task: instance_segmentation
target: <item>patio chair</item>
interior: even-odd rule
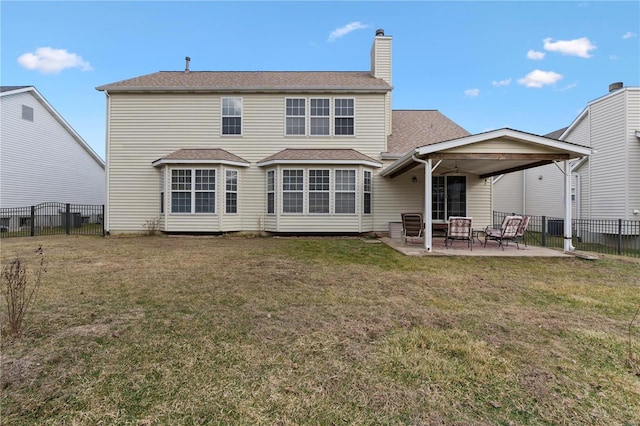
[[[505,216],[501,225],[500,228],[495,228],[487,227],[484,232],[485,234],[485,238],[484,247],[486,247],[488,241],[493,240],[498,241],[499,246],[500,246],[504,252],[504,246],[510,241],[514,241],[519,249],[517,238],[517,232],[523,220],[522,216]]]
[[[421,213],[401,213],[403,227],[402,234],[405,245],[410,238],[412,243],[416,239],[420,240],[423,238],[424,224],[423,217]]]
[[[473,242],[472,217],[461,217],[451,216],[449,220],[448,226],[445,237],[445,246],[448,250],[450,239],[452,244],[454,240],[466,240],[469,248],[473,250]]]
[[[519,238],[524,244],[527,248],[527,244],[525,239],[524,236],[530,220],[530,216],[522,216],[522,221],[517,231],[515,239],[516,243]]]

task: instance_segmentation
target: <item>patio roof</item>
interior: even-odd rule
[[[589,156],[592,152],[591,148],[546,137],[506,128],[491,131],[427,145],[421,146],[410,151],[382,171],[380,175],[394,178],[422,164],[422,160],[430,159],[434,161],[433,168],[434,175],[451,172],[477,175],[482,179],[497,175],[513,172],[543,165],[556,161],[562,161]]]

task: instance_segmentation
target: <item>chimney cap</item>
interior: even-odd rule
[[[378,36],[382,36],[386,35],[384,33],[384,29],[377,29],[375,35]]]
[[[189,73],[190,72],[189,68],[189,64],[191,59],[188,55],[187,57],[185,57],[186,64],[185,67],[185,73]]]
[[[623,82],[614,82],[609,85],[609,92],[612,92],[622,88],[623,86]]]

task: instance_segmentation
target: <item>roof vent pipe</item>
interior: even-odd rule
[[[384,30],[382,29],[377,29],[375,35],[378,36],[384,36]]]
[[[188,57],[185,57],[186,62],[185,69],[185,73],[189,73],[190,71],[189,72],[190,57],[186,56]]]
[[[623,86],[623,82],[616,82],[609,85],[609,92],[612,92],[622,88]]]

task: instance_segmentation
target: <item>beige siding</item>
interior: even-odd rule
[[[534,215],[543,215],[553,217],[564,217],[564,172],[564,162],[559,162],[557,166],[555,164],[551,164],[526,170],[526,181],[525,194],[526,209],[525,214]]]
[[[239,171],[239,214],[218,221],[214,218],[182,215],[177,217],[167,213],[167,230],[212,231],[225,231],[238,230],[255,231],[278,225],[274,217],[266,217],[265,170],[256,166],[257,162],[286,148],[353,148],[373,158],[379,158],[385,146],[384,127],[384,94],[354,95],[356,112],[355,121],[355,136],[330,137],[285,137],[285,122],[284,95],[272,94],[243,95],[243,136],[221,136],[221,95],[212,94],[112,94],[109,153],[110,168],[109,225],[110,232],[129,232],[142,231],[145,221],[159,215],[159,171],[151,165],[153,161],[181,148],[222,148],[250,162],[251,166]],[[358,232],[362,225],[347,218],[345,226],[332,221],[331,226]],[[217,207],[220,214],[224,192],[219,190]],[[286,97],[309,97],[295,94]],[[166,200],[171,199],[167,191]]]
[[[585,117],[580,120],[571,130],[564,140],[568,142],[579,144],[585,146],[591,146],[590,135],[590,118],[588,114],[585,114]]]

